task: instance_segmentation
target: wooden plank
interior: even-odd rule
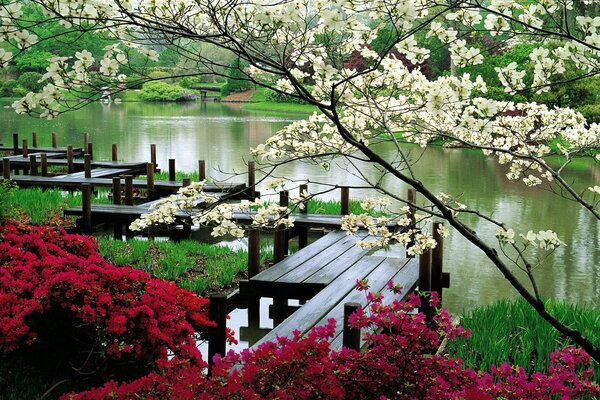
[[[30,186],[51,187],[76,187],[83,183],[88,183],[98,187],[112,187],[112,179],[98,178],[89,178],[86,180],[56,180],[55,177],[45,177],[26,175],[14,176],[14,181],[20,186],[26,187]],[[219,192],[226,192],[235,198],[235,195],[244,191],[246,185],[242,184],[231,183],[229,184],[207,184],[204,188],[205,191],[210,193]],[[183,186],[181,182],[155,181],[155,188],[161,192],[173,193]],[[133,187],[140,188],[145,188],[147,184],[145,180],[133,180]],[[124,173],[120,170],[119,174]]]
[[[342,323],[344,304],[351,302],[356,302],[366,307],[368,304],[365,293],[354,290],[356,280],[368,279],[371,291],[382,291],[391,279],[405,288],[405,297],[416,287],[418,276],[418,262],[414,259],[403,259],[369,256],[362,259],[343,274],[334,282],[328,286],[259,341],[253,347],[270,340],[275,340],[277,336],[291,337],[294,331],[298,330],[304,334],[315,326],[326,324],[328,319],[332,318],[336,319],[336,334],[331,341],[333,350],[341,348],[342,342]],[[393,296],[386,296],[383,304],[388,304],[393,300]]]
[[[418,260],[412,259],[408,259],[405,265],[392,277],[387,279],[376,281],[368,277],[371,287],[370,291],[380,291],[385,293],[385,288],[388,282],[391,280],[403,287],[402,299],[406,298],[409,294],[413,292],[418,283]],[[333,316],[336,320],[336,334],[330,341],[332,349],[341,349],[343,339],[341,329],[342,319],[336,315],[343,311],[343,304],[354,301],[353,299],[360,299],[357,301],[365,307],[370,304],[367,300],[364,292],[355,291],[340,301],[342,309],[337,308],[322,319],[316,322],[315,327],[327,323],[327,319]],[[389,305],[395,298],[388,292],[383,299],[382,304]],[[362,295],[361,299],[358,294]]]
[[[344,232],[334,231],[321,238],[305,248],[302,252],[298,252],[288,257],[281,262],[275,265],[255,276],[251,281],[265,281],[272,282],[305,262],[314,262],[314,258],[319,256],[324,250],[342,240],[347,238]]]
[[[346,236],[343,240],[328,248],[323,251],[304,265],[289,272],[277,280],[284,282],[302,282],[328,284],[338,276],[346,269],[370,251],[356,246],[356,242],[357,238],[353,236]],[[362,235],[366,235],[363,231]]]
[[[66,153],[67,149],[66,147],[62,148],[44,147],[28,147],[28,152],[34,152],[57,153]],[[84,153],[82,148],[74,148],[73,151],[75,156],[80,156]],[[13,151],[15,147],[11,146],[0,146],[0,151]],[[22,148],[18,148],[19,152]]]
[[[95,169],[91,170],[91,178],[85,178],[85,171],[57,176],[46,179],[53,180],[68,181],[84,183],[88,183],[90,179],[104,177],[109,177],[121,175],[129,171],[126,169],[100,168]],[[112,180],[110,180],[111,186],[112,188]]]
[[[315,297],[280,324],[270,333],[258,342],[255,346],[268,340],[272,340],[279,336],[292,336],[295,330],[305,333],[313,327],[318,320],[328,313],[330,309],[339,303],[341,297],[345,296],[349,292],[353,290],[357,277],[367,275],[376,268],[385,260],[379,256],[378,258],[362,259],[344,272],[335,283],[328,286],[321,291]]]
[[[21,155],[15,155],[11,156],[6,156],[2,158],[9,158],[11,161],[11,165],[22,166],[29,166],[29,158],[25,158]],[[31,152],[27,154],[29,157],[34,156],[37,158],[35,159],[40,161],[42,154],[47,154],[48,161],[54,157],[60,157],[63,155],[59,153],[32,153]]]

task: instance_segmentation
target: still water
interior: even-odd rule
[[[119,159],[126,161],[149,161],[149,144],[156,143],[158,167],[166,168],[168,158],[175,158],[178,170],[195,171],[199,159],[206,160],[209,177],[224,179],[229,171],[244,172],[246,160],[251,159],[249,148],[263,142],[286,124],[303,116],[246,112],[240,106],[218,103],[164,104],[125,103],[121,104],[94,104],[51,121],[17,115],[10,109],[0,107],[0,143],[11,144],[13,131],[30,138],[30,132],[37,131],[40,145],[49,145],[51,132],[57,132],[59,146],[70,144],[81,147],[84,133],[89,133],[96,159],[111,159],[111,144],[118,143]],[[506,180],[504,169],[478,152],[455,149],[430,148],[425,151],[413,147],[411,155],[419,161],[416,171],[421,180],[435,190],[461,196],[461,202],[503,221],[516,230],[554,229],[568,246],[558,249],[554,255],[535,271],[543,295],[581,304],[597,304],[600,300],[600,224],[580,207],[544,189],[529,189]],[[478,250],[453,232],[445,241],[445,270],[451,273],[451,287],[444,292],[444,303],[452,312],[490,303],[497,299],[516,296],[515,292]],[[319,166],[298,163],[284,165],[275,174],[299,180],[309,178],[313,181],[327,181],[342,185],[357,185],[359,179],[342,166],[332,166],[328,172]],[[566,179],[580,189],[600,184],[600,167],[593,165],[583,165],[570,173]],[[476,218],[465,216],[466,221],[485,238],[493,239],[496,229]],[[383,182],[401,193],[406,193],[406,187],[383,178]],[[373,194],[363,190],[354,190],[350,196],[357,198]],[[378,178],[376,170],[362,169],[368,177]],[[394,149],[384,149],[390,159]],[[328,198],[336,198],[338,193],[330,193]]]

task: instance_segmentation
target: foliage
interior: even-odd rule
[[[577,109],[586,119],[590,123],[600,123],[600,103],[595,103],[593,104],[587,104],[582,106]]]
[[[452,1],[428,2],[409,0],[400,3],[359,1],[326,2],[314,0],[257,2],[199,0],[188,2],[145,0],[137,3],[133,14],[126,3],[110,0],[99,2],[73,1],[65,8],[60,1],[30,0],[49,10],[42,25],[31,24],[21,2],[2,3],[4,41],[11,51],[0,48],[0,64],[7,65],[20,53],[63,38],[45,34],[46,23],[76,35],[94,30],[121,40],[105,49],[99,64],[89,51],[76,51],[73,59],[57,58],[50,65],[43,91],[29,94],[12,104],[15,111],[51,118],[70,108],[80,108],[64,100],[69,87],[84,101],[97,98],[94,84],[100,76],[109,86],[121,87],[132,70],[132,53],[154,64],[159,58],[155,43],[177,45],[197,74],[222,73],[230,77],[228,84],[255,84],[304,98],[322,111],[287,126],[252,151],[269,168],[299,160],[329,168],[340,157],[349,173],[384,195],[405,204],[397,215],[406,231],[389,232],[386,220],[351,215],[344,222],[344,228],[352,232],[360,224],[381,235],[370,246],[386,245],[391,241],[411,244],[408,251],[417,254],[437,245],[424,223],[434,217],[444,219],[457,233],[479,249],[538,313],[600,361],[600,349],[578,332],[561,323],[545,310],[532,268],[554,262],[548,256],[563,244],[556,233],[539,226],[510,228],[505,222],[516,216],[485,212],[476,199],[463,199],[462,193],[445,193],[431,184],[417,164],[423,160],[397,142],[397,137],[424,147],[440,139],[477,150],[507,166],[505,177],[529,187],[548,185],[550,190],[568,198],[597,224],[600,219],[600,185],[585,187],[562,176],[575,158],[591,156],[600,146],[600,125],[587,123],[575,110],[530,103],[495,101],[478,95],[495,86],[510,95],[549,90],[564,77],[576,79],[599,74],[600,27],[590,0],[564,5],[556,0],[545,2],[491,0],[466,4]],[[435,38],[447,49],[456,68],[468,73],[431,79],[417,70],[411,70],[391,53],[398,51],[415,65],[430,58],[429,38]],[[220,204],[192,217],[195,222],[218,221],[214,235],[244,233],[228,216],[233,215],[231,205]],[[400,196],[396,188],[410,186],[424,198],[417,227],[407,215],[415,201]],[[357,75],[344,68],[344,61],[356,49],[377,68]],[[278,208],[255,214],[263,220],[258,225],[293,224]],[[225,61],[215,61],[202,51],[203,44],[219,48],[237,60],[222,72]],[[368,48],[385,28],[391,31],[384,55]],[[167,217],[185,199],[174,197],[171,203],[163,203]],[[495,239],[487,235],[482,225],[498,229]],[[547,145],[559,139],[559,156]],[[490,52],[499,43],[504,45],[503,54]],[[338,184],[322,177],[323,188]],[[377,144],[385,142],[394,150],[389,152]],[[560,158],[558,168],[546,161]],[[165,222],[158,211],[158,220],[143,223]],[[594,238],[589,236],[590,248],[595,248]],[[418,240],[410,241],[412,229]],[[478,35],[486,40],[472,41]]]
[[[17,80],[11,79],[7,79],[9,80],[4,81],[1,86],[1,96],[12,96],[14,92],[14,89],[17,85]]]
[[[529,376],[521,369],[505,364],[487,373],[462,368],[462,361],[434,354],[441,340],[468,336],[468,331],[452,325],[449,315],[443,310],[439,310],[434,317],[436,329],[426,323],[424,314],[410,312],[422,303],[418,296],[412,294],[407,301],[384,302],[380,293],[368,293],[372,302],[367,310],[360,309],[349,319],[353,326],[367,332],[364,337],[369,347],[361,352],[345,348],[340,351],[331,351],[329,342],[335,331],[335,321],[331,318],[327,325],[315,328],[305,337],[297,333],[291,338],[278,338],[277,342],[266,342],[253,351],[230,352],[223,358],[217,356],[209,377],[205,375],[200,367],[191,363],[172,363],[161,372],[155,372],[129,383],[110,382],[100,388],[81,393],[64,396],[68,400],[123,399],[151,398],[204,399],[447,399],[546,399],[556,396],[570,398],[600,395],[600,388],[590,380],[592,370],[586,369],[591,358],[579,349],[569,348],[553,354],[549,374],[536,373]],[[437,296],[432,294],[432,305],[437,304]],[[390,288],[397,290],[391,283]]]
[[[236,59],[231,63],[229,68],[226,73],[227,77],[226,84],[221,87],[221,95],[226,96],[232,93],[243,91],[253,88],[254,84],[249,80],[247,74],[243,71],[247,64],[240,59]]]
[[[247,271],[247,252],[243,250],[233,250],[224,246],[214,245],[192,241],[179,241],[175,243],[170,241],[147,241],[131,240],[126,242],[113,240],[108,238],[99,238],[99,252],[107,261],[117,265],[127,265],[145,271],[155,277],[169,281],[175,282],[178,286],[201,294],[207,290],[216,290],[230,287],[241,276]],[[271,256],[264,245],[261,251],[261,265]]]
[[[17,80],[18,84],[23,87],[29,91],[37,91],[43,88],[44,84],[39,80],[43,77],[40,73],[36,72],[25,72],[20,75]]]
[[[16,188],[5,194],[3,198],[3,209],[6,210],[5,215],[12,219],[28,224],[41,225],[70,226],[71,222],[63,217],[63,211],[67,208],[81,205],[81,193],[79,192],[65,194],[59,189],[25,188],[17,189]],[[96,204],[107,204],[111,203],[106,191],[98,190],[91,200]]]
[[[9,199],[13,192],[17,190],[17,186],[11,180],[2,179],[0,182],[0,219],[7,216],[7,212],[10,208],[10,203]]]
[[[179,358],[192,361],[198,366],[204,365],[195,343],[196,332],[205,330],[212,325],[207,319],[207,300],[164,281],[152,278],[147,273],[126,267],[117,267],[106,262],[98,253],[95,241],[90,237],[68,234],[63,230],[46,227],[33,227],[6,220],[0,226],[0,341],[4,362],[24,360],[42,373],[58,373],[68,377],[86,376],[93,379],[90,383],[97,384],[112,378],[130,379],[169,363],[169,351]]]
[[[552,91],[538,94],[533,96],[533,100],[553,106],[562,107],[570,107],[578,109],[587,106],[594,106],[599,101],[598,95],[600,88],[600,78],[594,77],[582,79],[575,82],[569,82],[570,79],[574,78],[573,74],[565,74],[556,80],[567,80],[568,83],[555,84]]]
[[[144,84],[141,91],[139,93],[139,98],[144,101],[151,101],[155,102],[168,101],[182,101],[187,99],[190,95],[181,86],[160,81],[152,81]]]
[[[297,97],[291,96],[277,92],[273,90],[266,89],[265,96],[266,100],[272,102],[277,103],[281,103],[304,104],[308,104],[307,102]]]
[[[529,43],[525,44],[517,44],[509,48],[505,48],[501,50],[494,48],[493,53],[486,57],[485,62],[477,65],[469,65],[457,70],[459,74],[468,73],[473,77],[480,75],[487,84],[488,88],[504,88],[498,77],[498,73],[495,68],[505,67],[513,62],[523,68],[531,74],[532,68],[529,56],[533,50],[538,46],[538,44]]]
[[[34,50],[34,51],[25,52],[15,59],[15,64],[20,72],[30,71],[41,72],[45,70],[49,66],[50,62],[48,61],[55,55],[45,51]]]
[[[471,338],[464,340],[460,339],[449,344],[446,349],[451,356],[462,359],[466,367],[488,370],[492,366],[505,362],[520,366],[528,375],[535,371],[548,372],[550,355],[555,350],[571,346],[572,342],[569,338],[562,336],[538,316],[524,300],[520,299],[515,301],[504,300],[485,307],[478,308],[461,317],[461,325],[473,332]],[[579,330],[594,343],[600,343],[600,335],[595,327],[600,316],[600,311],[596,308],[585,308],[557,302],[547,302],[546,306],[562,321],[570,326]],[[600,373],[597,362],[595,363],[597,374]]]

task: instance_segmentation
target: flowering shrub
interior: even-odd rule
[[[422,302],[418,296],[412,296],[406,301],[396,300],[385,306],[380,295],[368,294],[373,302],[368,310],[359,309],[351,318],[352,325],[362,328],[369,347],[363,353],[344,348],[340,351],[331,351],[329,341],[335,332],[335,323],[331,319],[326,326],[317,327],[304,337],[297,334],[292,338],[278,338],[277,342],[266,342],[253,351],[245,350],[240,353],[230,352],[223,358],[216,357],[210,377],[204,373],[201,365],[190,362],[172,361],[161,373],[155,372],[132,382],[120,384],[109,382],[103,387],[82,393],[66,395],[63,399],[75,400],[118,399],[285,399],[313,399],[317,398],[338,399],[524,399],[575,398],[600,396],[599,386],[591,381],[590,357],[578,348],[567,348],[553,354],[551,367],[548,374],[537,373],[527,376],[521,368],[503,365],[487,373],[463,368],[461,360],[433,354],[443,338],[451,339],[468,336],[469,332],[452,324],[446,310],[438,310],[434,318],[435,329],[426,323],[424,315],[409,313]],[[437,297],[434,293],[431,299],[432,305],[437,306]],[[390,284],[390,289],[398,291],[396,286]]]
[[[213,324],[207,320],[207,300],[167,282],[152,278],[147,273],[127,267],[118,267],[106,262],[99,254],[94,239],[84,236],[68,234],[63,230],[40,226],[32,227],[9,221],[0,221],[0,345],[5,357],[25,356],[41,363],[58,358],[63,361],[61,366],[83,373],[101,372],[103,383],[109,375],[130,379],[168,363],[170,350],[178,359],[188,360],[196,365],[204,365],[195,341],[198,331],[204,331]]]

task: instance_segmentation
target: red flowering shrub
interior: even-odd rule
[[[118,376],[123,379],[132,379],[168,363],[169,350],[178,358],[199,366],[205,365],[195,343],[196,333],[212,325],[207,318],[207,300],[167,282],[153,278],[144,272],[127,267],[117,267],[108,263],[99,255],[95,241],[90,237],[68,234],[64,230],[37,226],[27,226],[8,221],[0,221],[0,346],[5,360],[15,357],[23,357],[34,363],[45,364],[50,360],[58,367],[83,373],[100,372],[101,379],[97,383],[105,382],[107,377]]]
[[[435,330],[426,323],[423,315],[409,312],[421,304],[418,296],[412,296],[406,301],[396,301],[384,306],[381,295],[370,295],[374,301],[368,311],[360,310],[352,317],[354,325],[364,330],[369,347],[361,353],[348,349],[331,352],[329,343],[334,331],[334,321],[330,320],[328,325],[314,329],[305,337],[279,338],[277,343],[265,343],[253,351],[231,352],[222,358],[217,358],[211,376],[206,376],[201,367],[192,363],[173,362],[160,373],[154,372],[133,382],[120,384],[111,382],[98,389],[62,397],[69,400],[124,399],[175,399],[179,400],[208,399],[423,399],[534,399],[600,397],[599,386],[591,381],[590,357],[579,349],[567,348],[554,354],[549,374],[535,373],[528,377],[521,369],[505,365],[493,369],[490,374],[462,368],[462,360],[433,355],[442,338],[452,339],[470,334],[461,328],[453,326],[447,313],[441,309],[435,317]],[[433,305],[437,305],[437,298],[434,293],[431,300]]]

